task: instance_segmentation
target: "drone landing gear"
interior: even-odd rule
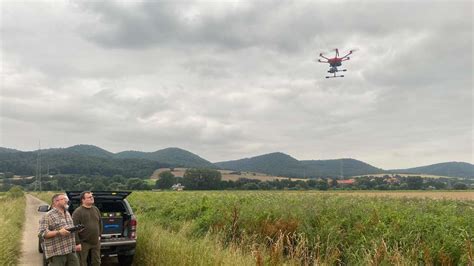
[[[343,69],[339,70],[332,71],[330,70],[326,72],[330,73],[341,72],[345,72],[348,70],[346,69]]]
[[[340,78],[344,77],[344,75],[341,75],[337,76],[328,76],[324,77],[327,79],[332,78],[337,78],[342,77]]]

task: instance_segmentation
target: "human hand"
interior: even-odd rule
[[[65,228],[63,228],[59,230],[60,235],[62,236],[66,236],[70,235],[70,232]]]
[[[78,252],[80,252],[82,248],[81,244],[77,244],[75,247],[75,251]]]

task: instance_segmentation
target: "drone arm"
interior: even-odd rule
[[[321,63],[330,63],[327,61],[323,61],[325,60],[318,59],[317,61]]]
[[[345,57],[349,58],[347,57],[352,54],[355,50],[350,50],[349,53],[348,53],[342,57],[340,58],[347,58]]]
[[[319,56],[327,60],[329,60],[329,58],[325,57],[321,52]]]
[[[351,52],[342,57],[340,58],[342,59],[349,58],[347,57],[353,53]]]

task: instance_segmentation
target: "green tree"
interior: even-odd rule
[[[417,190],[422,189],[423,185],[423,178],[419,176],[408,176],[406,179],[406,184],[407,182],[408,189]]]
[[[127,180],[127,185],[126,183],[127,189],[132,190],[144,190],[149,189],[148,185],[147,184],[144,180],[137,178],[131,178]]]
[[[324,191],[329,189],[329,185],[327,181],[323,179],[321,180],[317,180],[316,183],[315,188],[319,190],[323,190]]]
[[[126,188],[128,187],[124,184],[117,182],[113,182],[111,183],[107,186],[106,190],[115,191],[119,191],[128,189]]]
[[[91,190],[92,186],[92,184],[84,181],[81,181],[75,185],[74,186],[73,188],[76,190],[82,191]]]
[[[259,188],[259,186],[255,183],[247,183],[243,185],[242,188],[242,189],[247,190],[258,190]]]
[[[159,178],[156,182],[155,184],[155,188],[162,189],[170,189],[173,184],[175,184],[176,180],[175,176],[173,175],[171,171],[165,171],[159,174]]]
[[[204,190],[209,189],[211,190],[220,188],[221,174],[219,171],[212,169],[188,169],[185,173],[183,179],[183,185],[188,189]]]
[[[453,185],[453,189],[458,190],[464,190],[468,189],[468,186],[466,184],[459,182],[458,182]]]

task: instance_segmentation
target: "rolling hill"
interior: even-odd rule
[[[21,151],[14,149],[7,148],[1,147],[0,148],[0,153],[10,153],[21,152]]]
[[[378,174],[385,173],[384,169],[377,168],[364,162],[353,159],[336,159],[332,160],[306,160],[301,162],[304,167],[306,172],[306,176],[311,177],[341,177],[339,176],[347,177],[359,175],[363,175]]]
[[[118,153],[114,156],[117,158],[137,158],[150,160],[157,161],[167,164],[174,167],[203,168],[217,168],[214,164],[202,158],[197,155],[185,150],[178,148],[168,148],[152,152],[126,151]]]
[[[454,177],[470,178],[474,179],[474,165],[468,163],[462,162],[447,162],[441,163],[431,165],[412,168],[405,169],[401,169],[389,170],[392,172],[397,173],[424,174]]]
[[[144,176],[159,168],[166,167],[209,168],[238,171],[255,172],[276,176],[299,178],[310,177],[344,177],[390,173],[421,174],[468,178],[474,178],[474,165],[463,162],[450,162],[406,169],[384,170],[354,159],[318,160],[298,160],[284,153],[277,152],[236,160],[212,163],[193,153],[179,148],[167,148],[153,152],[127,151],[113,153],[93,145],[77,145],[66,148],[58,148],[41,150],[42,161],[44,170],[49,166],[50,170],[62,173],[91,174],[101,174],[106,175],[121,174],[129,176]],[[36,168],[37,151],[33,152],[24,152],[13,149],[0,147],[0,172],[13,172],[17,174],[33,174]]]
[[[384,173],[383,169],[377,168],[363,162],[357,160],[351,159],[325,160],[306,160],[300,161],[286,154],[277,152],[245,159],[221,162],[214,163],[222,169],[228,169],[236,171],[249,171],[266,173],[273,175],[293,177],[337,177],[344,176],[344,177],[357,175],[368,174]]]
[[[78,155],[95,157],[106,158],[113,158],[114,154],[110,152],[96,146],[92,145],[79,144],[81,145],[76,145],[66,148],[57,148],[41,150],[42,155],[43,154],[74,154]]]
[[[272,153],[254,157],[231,161],[219,162],[215,163],[218,167],[222,169],[226,169],[238,171],[244,171],[259,172],[278,176],[299,177],[303,176],[303,174],[301,162],[290,156],[286,154],[280,152]]]
[[[108,176],[121,175],[125,177],[149,177],[156,169],[170,166],[158,162],[142,159],[122,159],[106,158],[94,156],[88,156],[75,153],[57,151],[41,153],[41,166],[43,174],[72,174],[89,176],[94,175]],[[22,152],[8,153],[0,152],[0,172],[11,172],[17,175],[35,175],[37,163],[38,152]]]

